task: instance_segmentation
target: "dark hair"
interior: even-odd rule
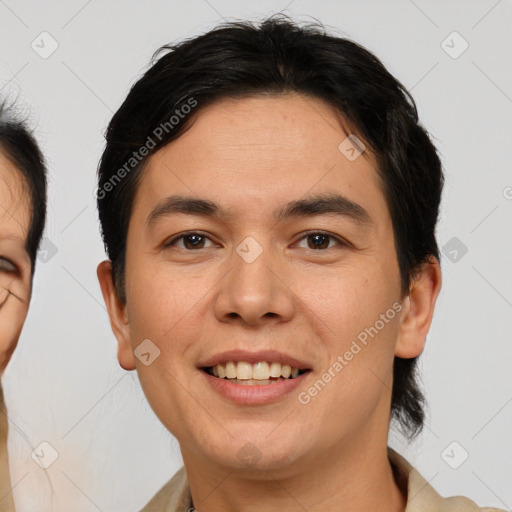
[[[106,145],[99,167],[98,207],[104,242],[113,267],[114,280],[119,298],[124,301],[124,269],[127,231],[133,201],[141,171],[149,156],[184,133],[202,108],[221,99],[254,95],[294,92],[324,100],[344,116],[352,131],[364,140],[368,152],[374,155],[393,224],[403,295],[407,294],[416,270],[433,256],[440,260],[435,231],[443,182],[441,162],[427,132],[419,123],[415,102],[400,82],[395,79],[374,55],[361,46],[347,39],[328,35],[320,23],[312,23],[301,27],[284,15],[278,14],[264,20],[258,25],[244,21],[225,23],[205,34],[174,45],[165,46],[155,53],[152,66],[135,84],[109,124],[106,134]],[[421,431],[424,420],[424,398],[416,381],[417,358],[407,359],[395,358],[392,398],[392,417],[410,440]],[[141,158],[142,148],[146,148],[147,155]],[[187,116],[192,106],[200,105]]]
[[[34,274],[37,253],[43,232],[46,218],[46,201],[47,183],[45,161],[37,143],[33,135],[27,127],[24,121],[20,120],[13,107],[8,107],[4,102],[0,101],[0,150],[12,163],[18,169],[27,188],[31,207],[31,218],[26,243],[26,249],[31,261],[31,276]]]

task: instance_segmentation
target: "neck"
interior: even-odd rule
[[[301,510],[325,512],[335,511],[366,512],[370,510],[401,512],[405,510],[406,498],[395,481],[392,468],[387,455],[387,439],[379,443],[369,443],[367,438],[360,441],[341,442],[322,454],[316,453],[297,462],[284,470],[262,469],[250,475],[225,467],[206,464],[185,450],[182,451],[195,508],[199,512],[248,512],[256,509],[260,512],[269,512],[277,510],[284,512]]]

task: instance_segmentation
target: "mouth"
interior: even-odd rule
[[[293,380],[312,370],[306,368],[292,367],[291,365],[283,364],[277,361],[260,361],[252,364],[246,361],[228,361],[224,363],[219,363],[213,366],[204,366],[201,369],[212,377],[244,386],[258,386],[271,385],[282,381]]]

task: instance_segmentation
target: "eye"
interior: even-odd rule
[[[306,240],[307,242],[307,249],[314,250],[322,250],[332,248],[330,244],[331,241],[335,241],[339,245],[343,246],[347,246],[349,244],[336,237],[328,233],[324,232],[318,232],[310,232],[303,236],[299,241]]]
[[[0,257],[0,270],[1,272],[14,273],[17,271],[17,267],[9,260],[1,256]]]
[[[178,242],[183,242],[182,246],[178,248],[188,250],[194,250],[208,248],[204,246],[207,240],[211,241],[208,237],[200,233],[196,232],[189,232],[177,236],[165,243],[164,247],[176,246]]]
[[[177,236],[166,242],[164,246],[165,248],[173,246],[189,251],[204,249],[213,246],[213,243],[210,238],[203,234],[198,232],[189,232]],[[332,248],[334,244],[330,243],[335,241],[335,245],[348,246],[349,244],[341,239],[329,233],[316,231],[307,233],[298,241],[307,240],[307,245],[306,249],[315,250],[323,250]],[[211,245],[207,245],[209,240]]]

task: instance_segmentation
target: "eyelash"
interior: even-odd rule
[[[336,241],[338,245],[346,247],[351,246],[348,242],[328,232],[315,230],[311,230],[303,234],[301,238],[297,241],[300,241],[310,236],[317,235],[321,235],[327,237]],[[177,241],[193,235],[198,235],[211,241],[211,239],[206,235],[198,231],[189,231],[176,236],[171,239],[164,244],[164,248],[168,248],[174,245]],[[329,247],[326,249],[312,249],[308,248],[307,250],[314,252],[322,252],[328,249],[332,249],[334,247]],[[185,248],[184,250],[188,252],[192,252],[197,251],[203,248],[190,250]]]

